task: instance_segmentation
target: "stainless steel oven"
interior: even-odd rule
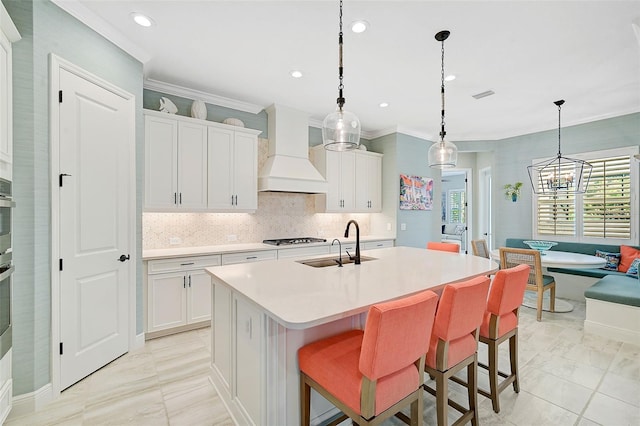
[[[12,275],[14,268],[12,257],[12,210],[15,206],[15,202],[12,199],[12,186],[11,182],[0,178],[0,357],[3,357],[11,347],[12,343],[12,300],[11,296],[12,290]]]

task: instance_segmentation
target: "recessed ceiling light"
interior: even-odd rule
[[[155,23],[151,18],[143,14],[135,12],[134,12],[130,14],[130,15],[135,22],[139,25],[145,27],[150,27],[154,25]]]
[[[446,76],[444,80],[448,82],[451,81],[455,80],[456,78],[456,76],[454,75],[449,75],[447,76]]]
[[[297,70],[292,70],[291,72],[290,70],[290,75],[294,78],[301,78],[303,75],[301,71]]]
[[[380,108],[385,108],[389,106],[389,103],[387,102],[381,102],[379,105]]]
[[[359,21],[355,21],[351,24],[351,28],[352,32],[357,33],[362,33],[367,30],[369,26],[368,22],[367,22],[363,20],[357,20]]]

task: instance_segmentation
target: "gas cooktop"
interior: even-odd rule
[[[296,237],[298,238],[293,238],[273,239],[263,240],[263,244],[277,245],[275,246],[284,245],[302,244],[313,243],[326,242],[326,239],[317,238],[309,237]]]

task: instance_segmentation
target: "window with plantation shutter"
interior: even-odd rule
[[[574,155],[574,157],[588,161],[593,167],[587,190],[585,194],[568,194],[560,191],[554,194],[541,194],[534,198],[534,234],[536,238],[575,241],[605,241],[611,243],[638,243],[638,225],[631,219],[638,216],[637,188],[638,184],[638,169],[634,170],[633,155],[638,153],[638,148],[634,147]]]
[[[465,208],[464,208],[466,200],[465,201],[466,194],[464,190],[449,190],[449,223],[466,223],[465,212]]]

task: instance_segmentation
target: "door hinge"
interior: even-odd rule
[[[59,345],[59,354],[62,355],[63,353],[63,342],[60,342]]]
[[[59,260],[59,271],[63,271],[63,260],[61,257]]]
[[[59,103],[62,103],[63,101],[63,94],[62,90],[59,90]]]

